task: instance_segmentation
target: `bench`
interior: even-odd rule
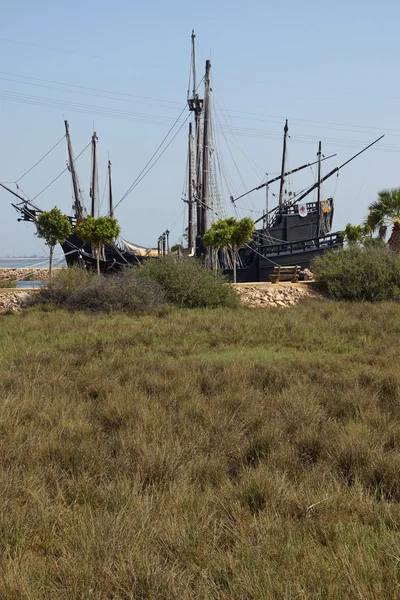
[[[274,266],[274,274],[269,276],[271,283],[278,283],[284,281],[289,281],[293,283],[298,283],[301,266]]]

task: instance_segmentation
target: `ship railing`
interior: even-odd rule
[[[270,255],[290,254],[319,249],[328,249],[342,245],[343,241],[343,237],[340,232],[336,232],[324,236],[316,237],[304,240],[288,242],[283,242],[278,244],[268,245],[262,245],[260,248],[260,253],[265,256]]]
[[[299,215],[299,204],[294,204],[292,205],[287,205],[285,206],[283,214],[288,215]],[[313,213],[317,212],[317,202],[310,202],[306,204],[307,214]],[[277,222],[281,213],[276,213],[272,219],[270,225],[273,227]],[[264,219],[264,226],[266,226],[265,217]]]
[[[306,207],[307,213],[311,213],[319,211],[318,210],[318,203],[314,201],[306,203]],[[294,204],[292,205],[287,205],[285,213],[288,214],[298,214],[299,212],[299,204]],[[332,198],[328,198],[326,199],[329,201],[331,208],[333,203],[333,199]]]
[[[299,212],[299,206],[298,204],[294,204],[292,205],[288,205],[286,208],[285,213],[288,214],[298,214]],[[317,202],[308,202],[310,203],[306,203],[307,213],[317,212]]]

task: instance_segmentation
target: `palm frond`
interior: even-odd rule
[[[376,231],[384,221],[386,214],[386,206],[382,200],[376,200],[370,204],[368,208],[369,212],[366,220],[366,224],[368,224],[372,231]]]
[[[384,202],[390,199],[391,191],[390,189],[383,189],[377,193],[379,200]]]
[[[378,199],[370,203],[368,208],[369,212],[366,222],[371,228],[374,231],[379,230],[379,232],[384,231],[384,228],[387,228],[387,222],[392,223],[400,219],[400,188],[394,188],[390,190],[385,189],[378,192]]]

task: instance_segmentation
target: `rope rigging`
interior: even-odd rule
[[[139,174],[135,180],[127,191],[120,200],[115,206],[114,211],[121,203],[137,186],[156,164],[166,151],[175,139],[182,129],[185,124],[189,119],[190,113],[182,123],[179,128],[175,134],[161,153],[149,167],[145,172],[147,166],[151,163],[151,161],[155,156],[171,132],[173,128],[172,127],[170,131],[159,146],[156,151],[146,165]],[[180,115],[181,117],[183,110]]]
[[[43,156],[29,169],[26,172],[13,182],[10,183],[16,183],[16,184],[21,180],[28,174],[38,165],[65,139],[65,135],[63,135],[63,136],[47,153]]]
[[[231,150],[230,146],[226,137],[224,129],[221,124],[217,115],[216,111],[214,109],[214,117],[217,123],[225,141],[227,147],[233,163],[238,174],[244,189],[246,189],[246,185]],[[235,135],[227,120],[223,111],[221,111],[220,107],[217,100],[215,99],[216,103],[218,106],[231,134],[235,137]],[[234,144],[239,150],[247,161],[253,170],[255,170],[253,166],[245,153],[242,149],[239,144]],[[249,199],[253,209],[255,210],[255,206],[252,199],[251,195]]]
[[[32,199],[32,201],[36,200],[42,194],[62,176],[65,172],[69,170],[69,167],[67,166],[56,177],[43,189]],[[92,142],[89,142],[85,148],[74,158],[73,162],[75,163],[78,158],[88,149]]]
[[[186,109],[186,104],[168,132],[151,157],[138,175],[134,181],[116,205],[115,210],[119,205],[133,190],[143,177],[141,177],[146,170],[145,176],[151,169],[156,163],[175,138],[189,118],[190,116],[189,114],[186,119],[185,119],[172,139],[150,168],[146,171],[147,168],[155,157],[170,135],[181,117]]]

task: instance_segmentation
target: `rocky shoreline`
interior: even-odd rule
[[[245,305],[254,308],[259,308],[278,307],[285,308],[295,306],[301,299],[309,297],[315,297],[320,295],[308,284],[291,284],[250,283],[246,284],[238,284],[234,286],[236,291],[240,297],[241,302]],[[29,298],[38,290],[14,289],[11,288],[0,292],[0,314],[20,312],[28,304]],[[46,280],[48,273],[47,269],[10,269],[13,273],[13,278],[15,271],[29,272],[29,274],[34,274],[31,280]],[[0,269],[0,288],[1,286],[1,278],[4,271],[9,271],[6,269]],[[17,278],[21,281],[21,276]]]
[[[0,288],[2,282],[19,281],[46,281],[48,278],[48,268],[41,268],[17,267],[15,268],[11,267],[9,268],[0,268]],[[53,273],[54,272],[61,269],[58,267],[53,269]]]

